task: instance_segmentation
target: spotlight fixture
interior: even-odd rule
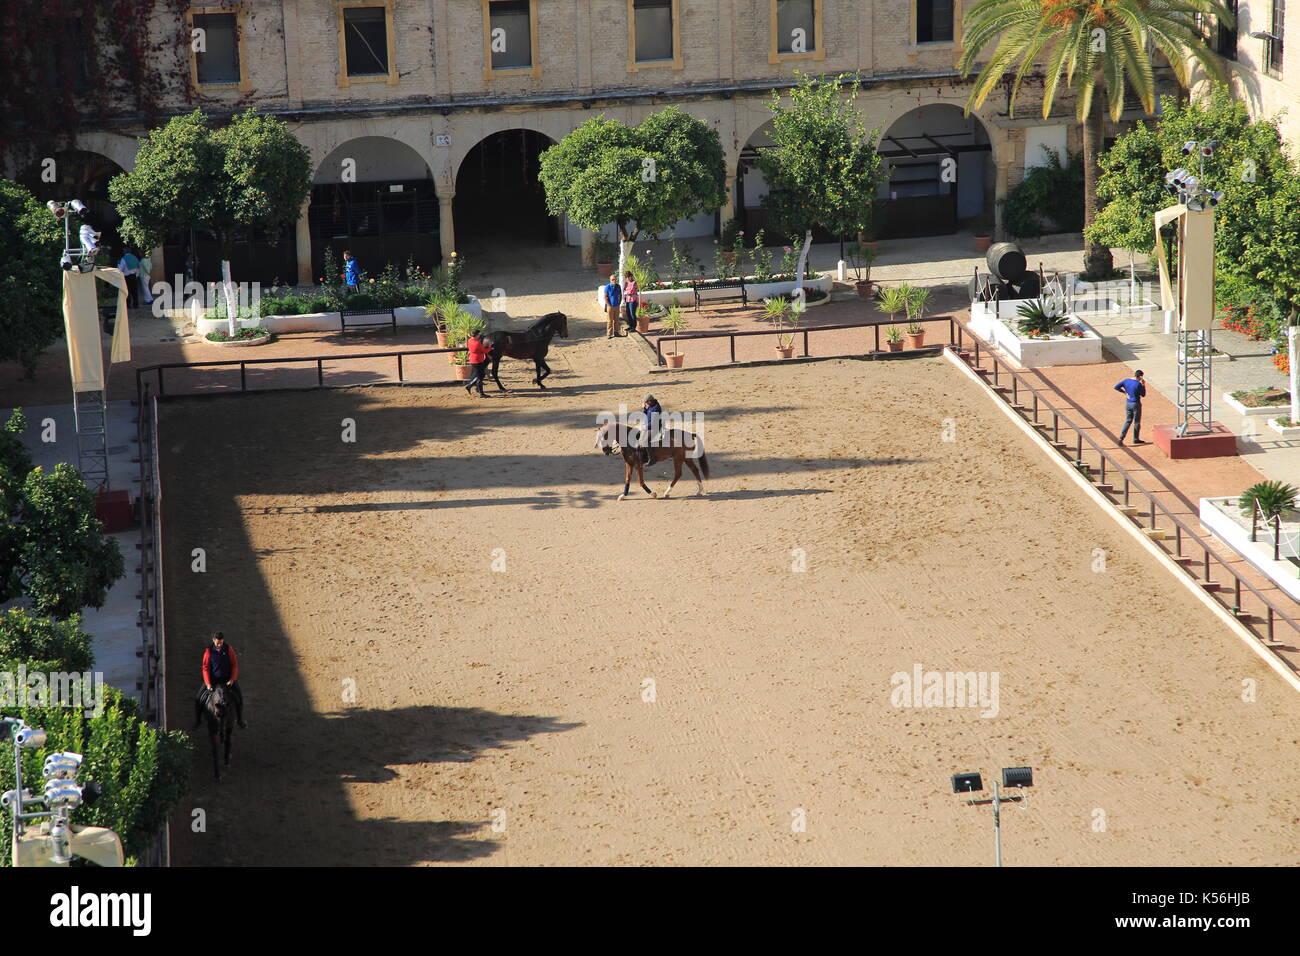
[[[1002,786],[1006,788],[1020,787],[1033,787],[1032,774],[1032,767],[1016,767],[1014,768],[1003,768],[1002,772],[1003,776]]]
[[[68,204],[72,210],[79,214],[84,216],[88,209],[82,201],[75,199]]]
[[[1201,156],[1206,158],[1211,157],[1218,145],[1217,141],[1208,141],[1200,145]]]
[[[1182,147],[1182,155],[1191,155],[1192,153],[1197,147],[1196,141],[1186,141]]]
[[[56,219],[62,220],[66,214],[66,206],[53,200],[49,200],[46,204],[49,209]]]
[[[952,775],[952,785],[954,793],[973,792],[983,791],[982,777],[980,773],[976,772],[974,773],[961,773]]]

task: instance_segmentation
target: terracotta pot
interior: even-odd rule
[[[467,381],[471,378],[471,366],[467,364],[462,365],[455,365],[454,367],[456,380]]]
[[[447,347],[448,343],[448,333],[445,331],[436,331],[435,333],[438,347],[443,348]]]
[[[785,359],[789,359],[793,357],[794,349],[794,345],[784,347],[780,346],[775,347],[776,351],[780,354],[781,358]]]
[[[855,283],[855,288],[860,299],[865,300],[869,300],[872,296],[874,284],[871,280],[863,280]]]
[[[605,278],[607,280],[614,270],[614,262],[597,262],[595,268],[598,274]]]
[[[649,317],[638,312],[637,321],[637,331],[644,334],[649,332]]]
[[[907,347],[910,349],[919,349],[924,347],[925,331],[918,333],[904,333],[907,340]]]
[[[675,352],[673,353],[666,353],[664,357],[669,368],[682,368],[684,361],[684,353]]]
[[[875,240],[872,240],[865,243],[868,249],[870,249],[873,254],[878,252],[878,247],[879,243]]]
[[[974,239],[977,252],[985,253],[989,249],[991,242],[991,236],[975,236]]]
[[[886,342],[889,351],[893,352],[902,350],[904,345],[902,341],[897,342]]]

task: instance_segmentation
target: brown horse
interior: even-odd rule
[[[553,312],[542,317],[522,332],[496,331],[484,334],[481,339],[492,349],[489,354],[490,374],[501,392],[508,391],[500,382],[498,371],[499,362],[502,356],[534,361],[536,374],[533,381],[544,390],[543,380],[552,373],[545,359],[552,338],[557,334],[564,338],[568,338],[567,317],[563,312]]]
[[[704,495],[703,481],[709,478],[709,468],[702,438],[690,432],[670,428],[662,434],[658,443],[649,449],[651,464],[671,459],[674,466],[674,477],[662,496],[668,499],[673,488],[681,477],[683,464],[689,468],[697,482],[696,495]],[[636,444],[641,438],[641,430],[611,421],[597,429],[596,448],[607,455],[619,452],[625,463],[625,486],[617,500],[622,501],[627,497],[634,469],[640,487],[653,498],[659,497],[645,484],[642,451]],[[695,461],[697,457],[699,461],[698,469]]]

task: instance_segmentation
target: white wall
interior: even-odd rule
[[[1029,169],[1048,165],[1048,159],[1041,146],[1046,146],[1059,154],[1062,162],[1068,164],[1067,139],[1068,128],[1064,125],[1054,125],[1055,126],[1030,127],[1025,130],[1025,142],[1024,165],[1027,174]]]

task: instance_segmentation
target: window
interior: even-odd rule
[[[817,51],[817,21],[814,0],[775,0],[776,12],[776,49],[779,54],[797,54]]]
[[[239,28],[233,13],[199,13],[194,15],[194,29],[204,31],[192,34],[195,48],[194,56],[200,84],[239,82]]]
[[[639,63],[670,60],[674,58],[674,33],[673,0],[633,0],[635,61]]]
[[[1221,22],[1216,24],[1214,35],[1214,51],[1225,59],[1236,60],[1237,56],[1237,43],[1238,35],[1235,20],[1238,10],[1238,0],[1225,0],[1225,5],[1234,16],[1234,25],[1231,29]]]
[[[48,29],[58,32],[62,38],[62,43],[44,44],[40,61],[47,87],[54,89],[76,89],[86,85],[89,73],[81,16],[66,16],[48,21]]]
[[[1274,72],[1281,73],[1283,65],[1283,41],[1285,0],[1273,0],[1271,23],[1271,33],[1275,39],[1268,41],[1268,69]]]
[[[918,44],[927,43],[952,42],[954,38],[954,0],[916,0],[916,40]]]
[[[343,9],[346,74],[350,77],[386,76],[390,73],[388,52],[386,11],[384,7],[353,7]]]
[[[533,49],[532,12],[530,0],[491,0],[490,7],[488,40],[491,70],[529,69],[534,66]]]

